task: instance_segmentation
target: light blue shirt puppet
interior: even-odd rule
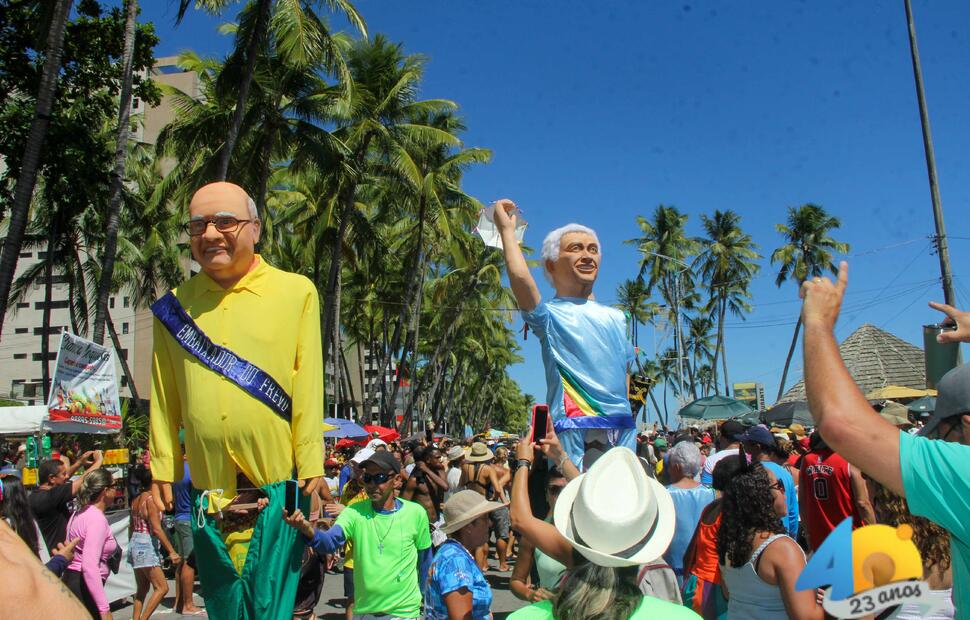
[[[588,467],[597,456],[611,447],[624,446],[635,451],[635,426],[628,397],[628,374],[635,355],[633,347],[626,337],[626,319],[621,311],[594,302],[592,289],[598,273],[601,257],[600,246],[595,231],[578,224],[568,224],[549,233],[543,243],[541,254],[545,275],[556,291],[554,299],[543,302],[515,236],[517,210],[513,201],[502,199],[495,204],[494,223],[501,236],[511,286],[526,323],[540,339],[547,384],[547,400],[554,427],[563,447],[575,465],[581,469]]]

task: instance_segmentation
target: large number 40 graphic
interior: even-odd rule
[[[855,594],[853,572],[852,539],[852,518],[849,517],[839,524],[828,536],[811,558],[796,582],[796,590],[803,590],[831,586],[831,599],[842,600]]]

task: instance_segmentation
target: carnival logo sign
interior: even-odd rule
[[[909,525],[903,524],[895,528],[887,525],[872,525],[852,530],[852,518],[847,518],[832,531],[812,557],[796,582],[796,590],[824,588],[823,608],[828,614],[841,619],[851,619],[880,614],[888,609],[892,612],[880,618],[894,618],[903,604],[914,604],[920,606],[919,617],[925,617],[938,606],[931,596],[928,584],[923,579],[923,566],[919,552],[912,540],[913,532]]]

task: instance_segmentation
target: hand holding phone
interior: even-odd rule
[[[533,432],[531,440],[532,444],[538,444],[540,440],[546,437],[548,426],[548,415],[549,411],[547,405],[535,405],[533,409],[532,426]]]
[[[298,508],[298,484],[296,480],[285,480],[285,487],[284,508],[288,514],[293,515]]]

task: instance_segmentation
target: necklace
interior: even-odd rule
[[[384,542],[393,527],[398,510],[395,510],[391,516],[385,532],[381,536],[377,530],[376,516],[381,513],[375,513],[375,532],[378,533],[378,546],[379,555],[383,555],[384,546]]]

